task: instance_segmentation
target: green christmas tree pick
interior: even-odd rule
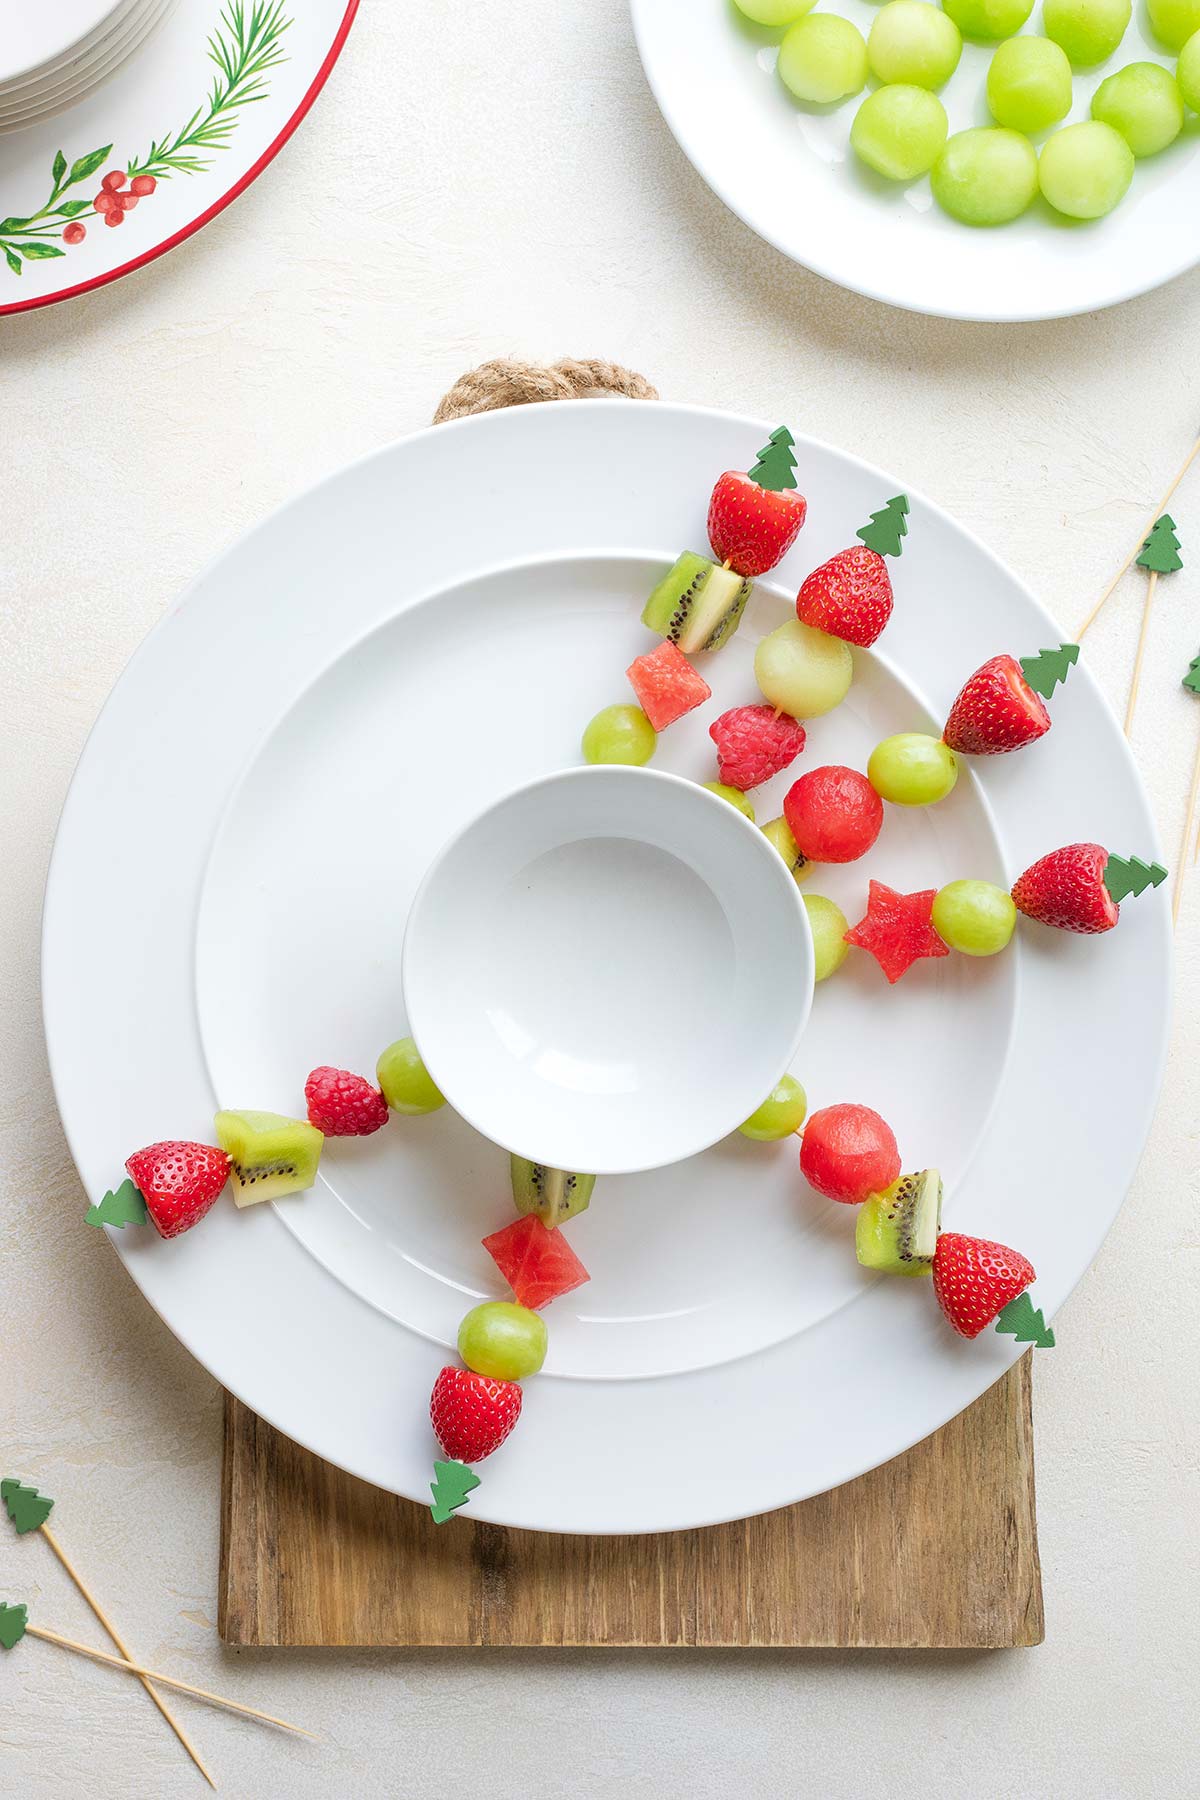
[[[1046,1325],[1042,1311],[1034,1307],[1029,1292],[1025,1289],[998,1314],[995,1324],[996,1332],[1013,1335],[1018,1342],[1029,1342],[1040,1348],[1050,1348],[1055,1346],[1054,1332]]]
[[[19,1536],[39,1529],[50,1515],[54,1504],[53,1500],[38,1493],[36,1488],[22,1484],[15,1478],[5,1478],[0,1483],[0,1497]]]
[[[434,1523],[446,1523],[458,1508],[465,1504],[470,1493],[481,1484],[480,1479],[462,1462],[455,1460],[447,1461],[435,1460],[435,1478],[431,1485],[433,1500],[431,1511]]]
[[[907,533],[906,515],[909,511],[909,503],[905,495],[897,495],[891,499],[883,509],[871,515],[870,523],[857,531],[856,536],[870,549],[883,556],[899,557],[902,551],[902,540]]]
[[[1154,524],[1136,560],[1138,566],[1157,574],[1175,572],[1182,568],[1179,539],[1175,534],[1175,523],[1169,514],[1163,514]]]
[[[1106,864],[1102,880],[1112,899],[1118,903],[1130,896],[1139,897],[1148,886],[1157,887],[1167,879],[1168,871],[1160,864],[1155,862],[1148,865],[1141,859],[1135,856],[1127,859],[1111,854]]]
[[[148,1221],[148,1213],[144,1199],[132,1180],[127,1178],[116,1190],[106,1192],[99,1204],[90,1206],[85,1216],[85,1223],[97,1227],[106,1225],[123,1228],[126,1224],[143,1225]]]
[[[773,491],[779,491],[796,488],[794,445],[794,439],[786,427],[782,426],[772,433],[768,443],[758,453],[758,460],[748,473],[750,479],[762,488]]]
[[[1182,679],[1182,685],[1193,693],[1200,696],[1200,653],[1190,661],[1188,672]]]
[[[1049,698],[1058,684],[1065,682],[1072,666],[1077,662],[1080,653],[1078,644],[1061,644],[1057,650],[1047,649],[1040,652],[1035,656],[1018,659],[1027,683],[1042,697]]]
[[[28,1617],[27,1608],[24,1604],[11,1605],[0,1601],[0,1647],[10,1651],[26,1634]]]

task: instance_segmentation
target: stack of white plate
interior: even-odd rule
[[[0,32],[0,133],[18,131],[75,104],[122,64],[171,9],[177,0],[42,0],[27,4],[4,6],[5,19]]]

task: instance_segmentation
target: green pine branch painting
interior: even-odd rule
[[[284,13],[284,0],[230,0],[221,11],[217,26],[208,39],[207,56],[217,70],[205,100],[181,128],[153,141],[145,154],[107,170],[93,199],[64,199],[67,191],[93,178],[113,154],[111,142],[69,163],[60,148],[52,162],[50,195],[40,209],[28,215],[13,215],[0,220],[0,248],[10,271],[19,277],[25,263],[62,257],[88,235],[83,216],[93,212],[110,228],[123,225],[128,214],[155,192],[158,182],[175,174],[198,174],[210,168],[212,154],[227,148],[244,108],[264,99],[270,90],[270,72],[287,57],[281,41],[292,22]]]

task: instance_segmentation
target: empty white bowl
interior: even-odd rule
[[[727,801],[680,777],[639,768],[604,766],[573,769],[533,782],[491,806],[441,850],[413,899],[403,950],[403,990],[410,1028],[431,1074],[453,1108],[489,1139],[534,1161],[599,1175],[660,1167],[702,1151],[736,1128],[760,1104],[794,1057],[812,1005],[814,957],[807,917],[797,886],[771,843]]]

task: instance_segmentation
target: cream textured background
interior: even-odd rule
[[[236,1800],[439,1800],[453,1792],[514,1800],[814,1795],[829,1800],[1035,1795],[1044,1800],[1195,1794],[1198,1653],[1196,1339],[1200,1329],[1197,1148],[1200,873],[1183,914],[1174,1055],[1155,1131],[1130,1199],[1100,1258],[1059,1319],[1060,1349],[1037,1362],[1037,1416],[1048,1644],[1008,1655],[225,1653],[215,1639],[219,1393],[145,1306],[101,1237],[80,1227],[82,1201],[48,1087],[38,1009],[38,916],[46,862],[63,793],[88,728],[121,667],[183,583],[271,507],[348,459],[422,423],[458,372],[491,354],[601,354],[645,370],[667,396],[779,417],[888,466],[974,527],[1041,595],[1069,633],[1126,548],[1200,426],[1200,273],[1105,315],[1039,326],[992,328],[917,319],[841,293],[764,248],[706,191],[669,139],[641,77],[623,0],[544,6],[365,3],[344,57],[309,122],[256,186],[197,239],[113,289],[0,324],[3,522],[0,531],[0,1132],[0,1442],[5,1466],[40,1481],[58,1499],[60,1533],[148,1660],[311,1725],[326,1746],[303,1746],[182,1701],[187,1726]],[[0,1661],[0,1791],[34,1800],[196,1795],[203,1785],[145,1697],[122,1677],[32,1643]],[[1172,864],[1200,713],[1178,680],[1200,643],[1200,465],[1174,508],[1191,563],[1162,592],[1135,742]],[[0,1529],[0,1592],[31,1600],[46,1623],[99,1636],[47,1549]],[[1132,581],[1089,640],[1088,657],[1121,707],[1141,592]],[[1014,1121],[1013,1179],[1035,1179]]]

